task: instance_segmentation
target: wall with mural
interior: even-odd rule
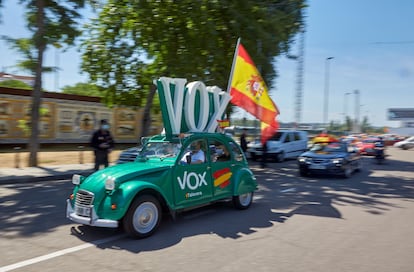
[[[41,142],[88,142],[94,130],[98,128],[101,119],[107,119],[111,125],[111,131],[117,142],[136,143],[141,132],[141,122],[143,115],[142,109],[136,109],[124,107],[110,108],[99,102],[99,98],[74,95],[69,95],[57,93],[45,93],[42,102],[40,113],[41,117],[39,126]],[[30,91],[5,88],[0,88],[0,143],[25,142],[30,135],[30,128],[31,95]],[[162,128],[161,116],[157,115],[152,115],[152,124],[149,134],[156,134],[161,132]]]

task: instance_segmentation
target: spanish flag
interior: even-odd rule
[[[235,59],[232,70],[230,94],[232,97],[230,102],[242,108],[257,118],[262,122],[261,128],[262,132],[261,142],[264,143],[273,135],[278,126],[276,119],[276,117],[279,113],[278,108],[270,97],[265,83],[255,65],[242,44],[238,43],[236,50]]]

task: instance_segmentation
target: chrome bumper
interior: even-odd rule
[[[86,217],[77,215],[72,207],[71,203],[69,199],[67,199],[66,216],[69,219],[77,223],[87,225],[99,227],[117,228],[119,224],[117,220],[102,219],[98,218],[94,209],[91,206],[91,217]]]

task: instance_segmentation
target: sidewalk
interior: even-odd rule
[[[88,175],[92,173],[94,165],[91,163],[87,163],[83,164],[75,164],[55,165],[35,167],[11,168],[0,168],[0,185],[7,184],[30,182],[53,180],[69,179],[75,174]]]

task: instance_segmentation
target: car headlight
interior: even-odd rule
[[[110,176],[105,180],[105,189],[111,191],[115,189],[116,185],[115,178]]]
[[[307,162],[308,158],[306,157],[300,157],[302,156],[298,157],[298,161],[302,163],[303,163]]]
[[[337,159],[332,159],[332,163],[337,164],[342,164],[344,160],[343,158],[335,158]]]
[[[86,178],[84,177],[83,176],[78,174],[74,174],[72,177],[72,184],[76,185],[80,185],[83,181]]]

